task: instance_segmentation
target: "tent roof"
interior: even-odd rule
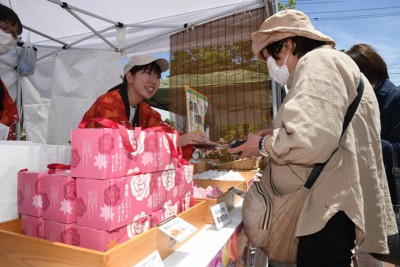
[[[57,0],[0,0],[2,4],[9,6],[18,14],[25,28],[22,35],[24,41],[29,34],[32,43],[39,48],[39,59],[46,56],[71,46],[73,48],[104,49],[120,51],[127,54],[140,53],[155,54],[169,51],[169,36],[185,28],[189,30],[193,26],[231,14],[241,12],[263,6],[265,1],[257,0],[204,0],[198,1],[176,0],[152,0],[148,1],[138,0],[68,0],[64,2]]]

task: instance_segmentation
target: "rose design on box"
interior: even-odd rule
[[[109,155],[112,151],[114,148],[114,139],[111,135],[110,133],[104,133],[98,140],[98,149],[100,153]]]
[[[62,232],[61,235],[61,242],[67,244],[78,246],[80,245],[80,236],[78,230],[75,228],[68,228],[68,229]]]
[[[41,199],[41,206],[44,211],[46,211],[48,208],[50,204],[49,198],[48,198],[47,194],[42,194],[37,196],[39,197],[37,198]]]
[[[24,201],[24,196],[21,189],[18,189],[17,199],[17,203],[19,207]]]
[[[127,225],[127,231],[129,238],[132,238],[137,235],[149,229],[150,227],[150,223],[144,212],[142,210],[142,212],[134,217],[134,222],[132,223]]]
[[[114,184],[110,186],[104,191],[104,201],[106,205],[111,206],[115,206],[118,204],[118,200],[119,202],[121,196],[120,189],[117,185]]]
[[[43,179],[44,178],[40,177],[35,181],[35,193],[38,194],[42,194],[43,192]]]
[[[172,164],[170,164],[166,166],[166,170],[162,172],[162,178],[163,184],[167,191],[169,191],[175,187],[175,169],[172,169]]]
[[[77,149],[72,149],[71,152],[71,168],[76,168],[80,162],[80,157],[79,153]]]
[[[82,217],[86,211],[86,206],[82,198],[78,198],[77,201],[76,206],[77,212],[77,216]]]
[[[144,174],[141,174],[133,176],[130,182],[131,190],[132,194],[136,199],[140,201],[146,198],[147,198],[150,193],[150,185],[151,175],[148,173]]]
[[[76,182],[75,180],[71,180],[65,184],[63,188],[64,194],[64,199],[71,201],[75,201],[76,199]]]
[[[129,131],[128,132],[129,140],[134,151],[130,153],[131,155],[136,156],[143,153],[144,149],[144,144],[145,136],[144,132],[140,132],[139,134],[139,138],[137,138],[134,136],[134,132],[135,131],[131,130]]]
[[[188,183],[191,183],[193,180],[193,167],[191,166],[185,166],[184,169],[184,175],[186,179],[187,184]]]
[[[45,238],[44,235],[44,229],[43,222],[40,222],[36,225],[36,229],[37,237],[40,238],[44,239]]]
[[[153,152],[157,151],[158,146],[157,139],[154,135],[150,135],[152,136],[148,136],[145,140],[145,151]]]

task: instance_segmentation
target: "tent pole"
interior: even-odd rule
[[[225,11],[202,19],[194,22],[189,25],[188,24],[182,25],[180,29],[173,30],[167,31],[163,33],[152,36],[149,37],[140,41],[127,46],[121,48],[121,51],[125,51],[125,50],[147,42],[164,36],[167,35],[171,35],[176,33],[182,30],[192,27],[210,20],[215,19],[221,16],[224,16],[231,13],[235,13],[239,9],[236,7],[229,10]],[[256,1],[254,4],[254,2],[243,6],[241,6],[241,11],[254,6],[255,5],[257,6],[255,7],[260,7],[265,6],[263,2]]]
[[[17,75],[17,88],[16,103],[19,119],[17,123],[15,128],[15,132],[16,140],[20,140],[21,128],[20,130],[22,115],[22,94],[21,81],[21,77],[18,73]]]
[[[65,2],[61,2],[60,0],[46,0],[48,1],[61,6],[63,8],[65,8],[76,11],[101,20],[117,25],[119,24],[119,22],[110,20],[95,14],[89,12],[85,10],[72,6]]]

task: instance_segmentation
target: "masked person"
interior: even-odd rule
[[[266,178],[270,179],[278,193],[285,196],[303,186],[314,166],[326,162],[325,167],[312,187],[300,213],[295,235],[299,238],[296,267],[314,267],[319,266],[350,267],[355,246],[366,252],[388,253],[386,236],[397,233],[397,227],[385,175],[380,138],[380,123],[378,103],[372,87],[351,58],[344,53],[334,49],[335,41],[315,29],[307,16],[302,12],[295,10],[285,10],[272,15],[263,23],[258,31],[252,34],[252,51],[260,61],[267,63],[270,76],[280,83],[287,86],[288,92],[274,120],[274,128],[262,131],[258,134],[249,134],[246,143],[236,148],[230,149],[230,153],[242,152],[240,157],[264,155],[270,158],[271,173],[265,173]],[[364,91],[356,112],[341,138],[345,115],[349,106],[357,96],[357,88],[362,78],[364,85]]]
[[[169,69],[169,65],[167,60],[160,58],[155,58],[145,55],[140,56],[132,56],[124,68],[124,75],[123,83],[112,88],[105,94],[101,95],[84,115],[82,120],[89,120],[86,128],[99,127],[103,127],[94,122],[90,122],[90,118],[106,118],[124,125],[129,129],[133,129],[133,127],[140,127],[144,129],[151,127],[162,126],[168,132],[173,128],[162,121],[160,113],[159,113],[142,100],[149,99],[154,96],[159,88],[160,84],[161,73]],[[182,148],[183,158],[187,160],[191,158],[194,148],[192,144],[203,142],[205,141],[205,136],[197,131],[191,133],[181,134],[179,140],[179,144]]]
[[[3,55],[9,52],[15,47],[17,38],[22,32],[22,25],[20,20],[16,13],[12,10],[6,6],[0,4],[0,55]],[[8,140],[14,139],[13,138],[15,127],[19,120],[18,110],[14,101],[10,96],[8,92],[7,88],[3,81],[0,78],[0,123],[9,127]]]

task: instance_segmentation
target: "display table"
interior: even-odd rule
[[[205,267],[209,265],[209,264],[226,243],[241,223],[242,221],[242,215],[241,202],[240,205],[234,208],[230,213],[231,221],[229,224],[218,230],[216,229],[215,225],[207,224],[203,227],[203,229],[163,261],[165,267],[177,267],[181,266],[183,267],[192,266]]]
[[[18,218],[17,207],[17,172],[23,169],[33,170],[46,170],[48,164],[53,163],[69,164],[70,160],[70,146],[65,146],[53,145],[37,144],[27,141],[0,141],[0,160],[1,164],[0,173],[0,222],[7,221]]]

